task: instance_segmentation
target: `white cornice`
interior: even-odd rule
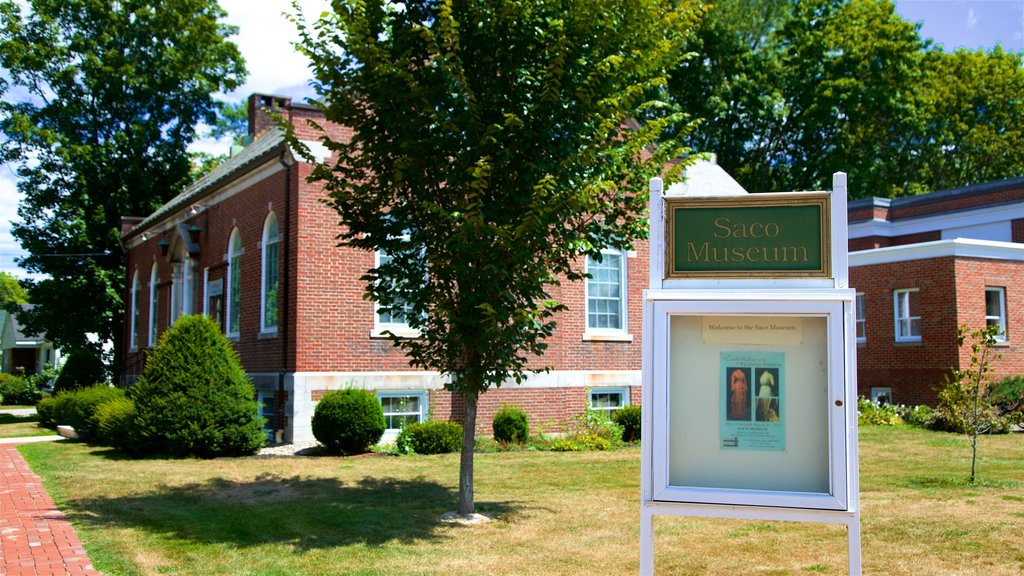
[[[945,229],[1005,222],[1024,217],[1024,201],[1015,203],[963,211],[958,211],[902,220],[891,221],[876,219],[849,224],[848,234],[850,239],[876,236],[890,237],[936,231]]]
[[[944,240],[852,252],[848,255],[850,267],[949,257],[968,257],[1001,260],[1024,261],[1024,244],[959,238],[952,240]]]

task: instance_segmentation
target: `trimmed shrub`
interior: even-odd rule
[[[135,402],[138,446],[139,453],[160,453],[175,456],[196,456],[205,458],[254,454],[262,447],[266,439],[253,385],[245,373],[231,344],[211,319],[200,314],[181,317],[160,339],[158,345],[148,358],[143,374],[130,392],[130,398]]]
[[[5,373],[0,373],[0,404],[15,405],[34,405],[41,397],[40,391],[33,380],[29,378]]]
[[[99,385],[81,389],[64,395],[69,397],[70,401],[67,411],[63,413],[68,421],[60,423],[72,425],[81,439],[92,439],[96,437],[97,423],[95,418],[98,410],[102,405],[113,400],[126,398],[124,390],[104,385]]]
[[[463,428],[460,424],[454,422],[429,421],[409,424],[402,429],[396,441],[396,445],[399,452],[404,453],[412,452],[424,455],[450,453],[460,451],[462,442]]]
[[[370,447],[379,441],[385,430],[385,421],[381,404],[373,394],[362,390],[348,389],[328,393],[317,403],[312,420],[312,431],[314,436],[329,452],[343,454],[357,454],[367,452]]]
[[[54,386],[55,393],[80,389],[93,386],[107,381],[107,374],[102,362],[98,355],[91,351],[77,348],[70,353],[67,360],[56,379]]]
[[[897,406],[897,411],[904,422],[912,426],[923,428],[930,428],[935,418],[935,413],[934,409],[927,405],[909,406],[901,406]]]
[[[39,419],[39,425],[46,428],[55,429],[57,425],[56,418],[56,412],[59,401],[56,397],[47,397],[41,399],[36,406],[37,415]]]
[[[623,428],[622,439],[626,442],[636,442],[641,440],[641,407],[638,405],[626,405],[612,414],[612,421]]]
[[[518,406],[510,405],[504,405],[495,414],[492,421],[492,428],[494,439],[500,442],[509,443],[525,443],[529,437],[528,417],[524,410]]]
[[[102,444],[130,452],[136,451],[137,445],[134,402],[130,398],[122,397],[110,400],[100,405],[95,412],[94,419],[98,439]]]

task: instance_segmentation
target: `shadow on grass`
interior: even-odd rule
[[[38,415],[18,416],[19,415],[4,414],[0,413],[0,425],[26,423],[34,423],[39,421]]]
[[[972,483],[966,475],[959,477],[931,477],[919,476],[903,478],[897,480],[898,485],[904,488],[924,490],[931,490],[940,489],[944,490],[953,489],[991,488],[1002,489],[1012,489],[1024,486],[1021,482],[1001,479],[978,479]]]
[[[71,520],[84,526],[100,528],[134,528],[165,537],[205,544],[226,543],[241,547],[269,544],[288,545],[299,551],[354,545],[378,546],[395,541],[405,543],[440,539],[441,514],[454,508],[457,496],[451,489],[426,479],[365,478],[351,484],[332,478],[283,477],[271,474],[264,474],[251,481],[238,482],[217,478],[207,482],[165,488],[156,493],[109,498],[73,499],[66,503],[75,511],[66,513]],[[497,517],[512,515],[525,507],[513,502],[486,502],[477,504],[479,509]]]

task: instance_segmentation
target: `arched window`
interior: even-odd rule
[[[278,296],[279,276],[279,246],[280,238],[277,217],[272,211],[266,219],[263,232],[262,247],[262,269],[261,332],[273,332],[277,331],[279,300]]]
[[[230,336],[238,336],[240,329],[241,279],[241,256],[243,252],[239,231],[236,227],[232,232],[229,240],[227,282],[227,320],[226,333]]]
[[[139,338],[141,327],[141,287],[138,270],[133,273],[132,281],[131,302],[131,309],[132,313],[131,318],[130,349],[138,349]]]
[[[149,288],[149,306],[148,329],[148,345],[151,349],[156,346],[158,324],[157,323],[157,318],[159,307],[159,281],[158,264],[154,262],[151,269]]]

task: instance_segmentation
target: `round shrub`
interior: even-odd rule
[[[44,427],[53,429],[57,427],[56,416],[56,411],[59,400],[55,397],[47,397],[41,399],[36,406],[36,410],[39,421],[39,425]]]
[[[622,440],[628,442],[638,442],[641,438],[641,407],[638,405],[625,405],[612,414],[612,421],[622,427],[623,431],[622,436]]]
[[[529,437],[529,431],[527,415],[523,409],[519,407],[511,405],[504,405],[494,416],[492,422],[492,429],[495,440],[507,443],[525,443]]]
[[[10,374],[0,373],[0,404],[15,405],[33,405],[40,399],[41,395],[39,388],[36,386],[34,380],[28,378]]]
[[[463,427],[456,422],[428,421],[406,425],[400,432],[396,442],[399,452],[405,453],[412,452],[425,455],[450,453],[460,451],[462,441]]]
[[[148,359],[142,376],[131,390],[130,397],[135,402],[138,449],[139,453],[160,453],[175,456],[192,456],[205,457],[252,455],[262,447],[266,439],[253,385],[245,373],[231,344],[211,319],[200,314],[181,317],[160,339],[157,346]]]
[[[81,349],[76,349],[70,353],[54,384],[55,392],[69,391],[92,386],[107,381],[107,374],[102,362],[98,355],[93,351]]]
[[[136,436],[135,413],[135,406],[131,399],[125,397],[121,397],[106,402],[99,406],[94,416],[98,440],[103,444],[129,452],[135,451],[137,442]]]
[[[312,420],[312,430],[314,437],[332,453],[349,454],[363,453],[379,441],[385,430],[385,421],[381,404],[374,395],[362,390],[348,389],[328,393],[317,403]]]
[[[62,414],[67,421],[60,423],[71,425],[82,439],[91,439],[96,436],[97,424],[95,417],[98,410],[102,405],[113,400],[125,398],[124,390],[104,385],[85,388],[62,395],[69,398],[69,404]]]

